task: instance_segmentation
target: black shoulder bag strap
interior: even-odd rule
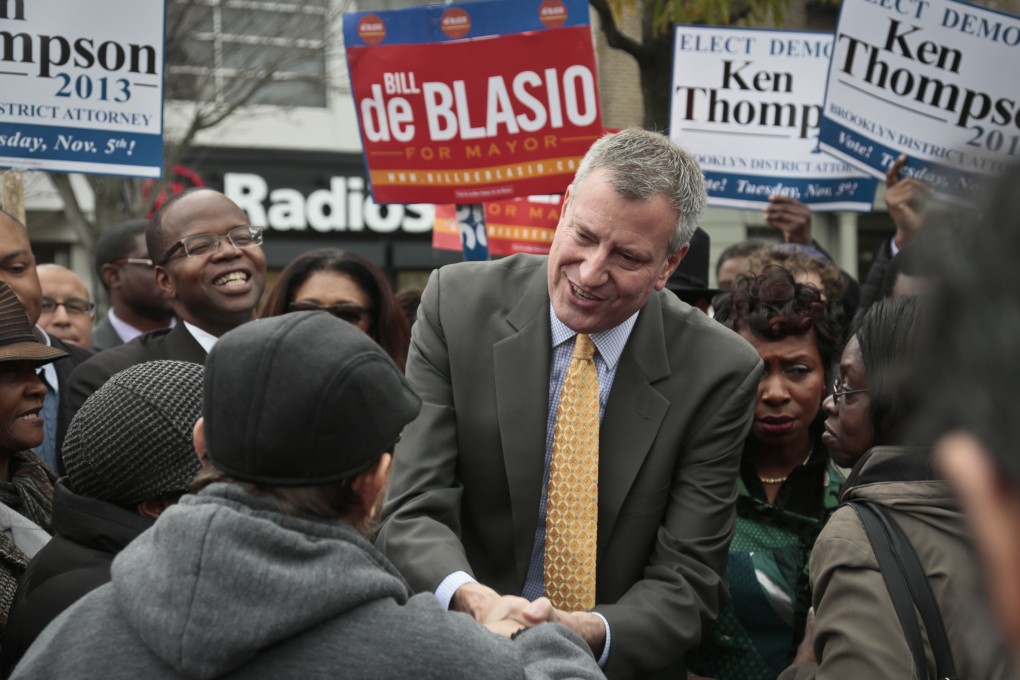
[[[917,677],[921,680],[927,679],[927,666],[922,635],[915,612],[915,606],[924,623],[936,664],[936,677],[940,680],[956,680],[957,675],[954,661],[940,612],[929,583],[914,549],[898,524],[890,518],[884,508],[869,501],[856,500],[847,503],[858,513],[873,549],[913,658]]]

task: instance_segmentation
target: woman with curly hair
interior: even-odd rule
[[[808,562],[811,548],[826,519],[836,507],[843,476],[832,464],[821,440],[823,429],[821,405],[826,394],[827,376],[841,341],[841,313],[837,304],[812,284],[798,283],[789,271],[772,265],[757,276],[739,277],[734,290],[721,296],[716,303],[716,319],[739,334],[756,348],[764,363],[751,430],[746,441],[738,484],[737,521],[728,559],[728,579],[732,600],[705,636],[702,646],[688,658],[691,672],[716,679],[774,680],[789,664],[802,637],[810,601]]]
[[[748,258],[746,272],[752,275],[762,272],[771,265],[779,266],[791,272],[799,283],[811,283],[825,294],[824,295],[837,301],[842,301],[847,289],[848,281],[838,267],[823,257],[821,253],[811,248],[797,244],[777,244],[761,249]]]
[[[403,371],[410,340],[409,324],[401,308],[396,302],[392,289],[382,269],[369,260],[355,253],[333,248],[324,248],[303,253],[290,262],[281,274],[262,308],[261,318],[276,316],[292,311],[323,310],[358,327],[376,341]]]

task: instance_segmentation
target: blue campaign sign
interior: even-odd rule
[[[505,0],[497,0],[490,2],[458,3],[417,7],[399,10],[345,14],[343,29],[345,46],[424,44],[545,30],[551,28],[565,28],[589,25],[587,0],[543,0],[535,12],[525,11],[518,3]]]
[[[489,256],[488,242],[484,206],[479,204],[456,205],[457,226],[461,233],[462,252],[466,261],[480,261],[487,260]]]
[[[0,167],[65,172],[153,177],[161,175],[163,162],[164,0],[25,0],[0,1]]]
[[[770,196],[777,195],[787,196],[811,206],[816,210],[840,206],[844,209],[862,209],[864,200],[873,199],[876,183],[872,178],[858,176],[847,176],[835,178],[809,178],[766,176],[722,172],[704,171],[706,188],[718,205],[744,207],[750,203],[755,205],[767,203]]]

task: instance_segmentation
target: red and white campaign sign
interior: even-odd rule
[[[377,203],[473,203],[537,194],[563,193],[586,150],[602,133],[596,70],[586,1],[570,0],[513,0],[444,7],[427,7],[345,16],[347,55],[373,197]]]
[[[539,195],[484,203],[485,221],[489,255],[504,256],[519,253],[548,254],[560,216],[562,200],[562,195]],[[460,251],[462,247],[462,235],[457,223],[456,205],[452,204],[436,205],[433,233],[433,245],[434,249]]]

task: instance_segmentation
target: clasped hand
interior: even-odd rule
[[[491,631],[508,637],[523,629],[546,623],[560,623],[581,636],[597,654],[605,643],[605,627],[599,618],[587,612],[566,612],[554,607],[548,598],[542,597],[531,602],[522,597],[498,594],[495,590],[478,583],[467,583],[458,590],[451,603],[452,609],[470,614],[473,618]]]

